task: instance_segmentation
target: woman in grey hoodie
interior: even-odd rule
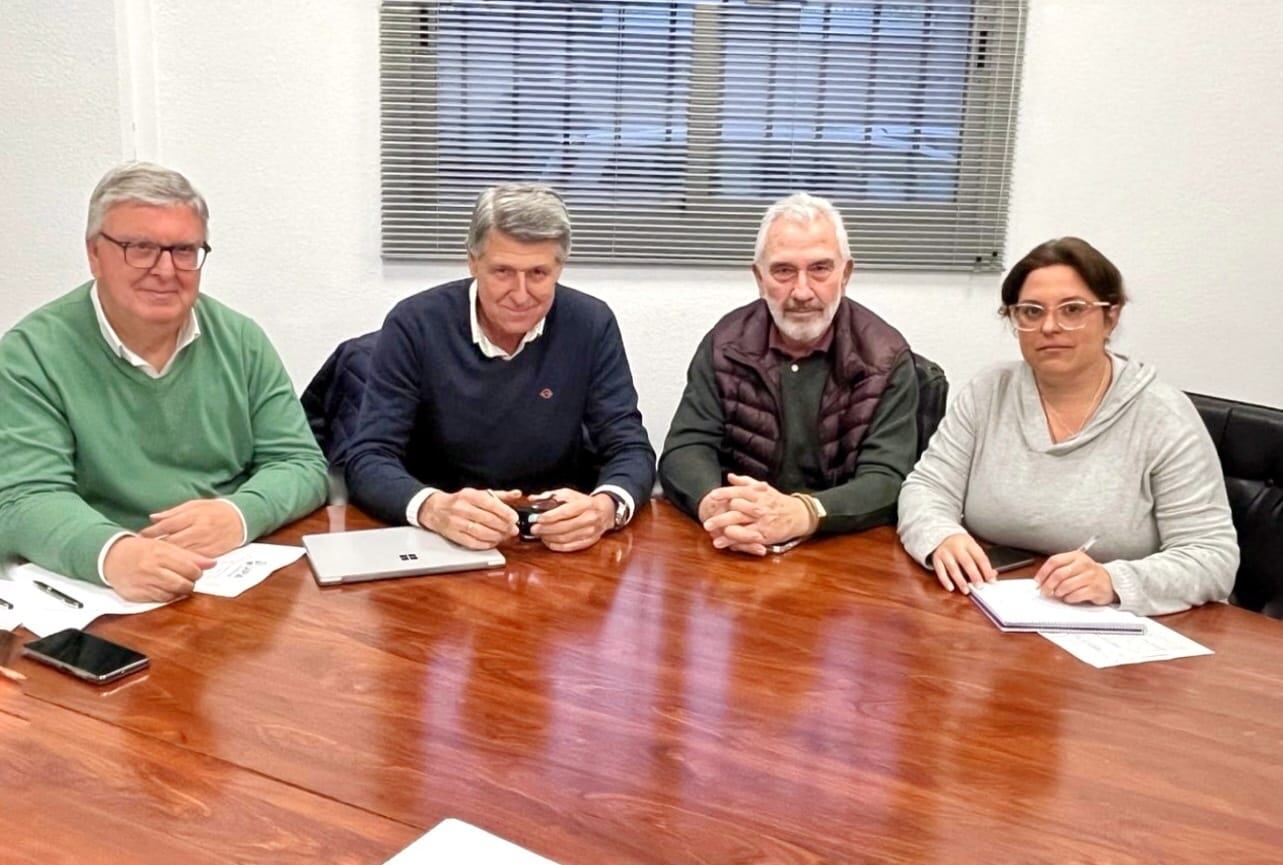
[[[1218,456],[1197,411],[1182,391],[1158,381],[1152,368],[1108,350],[1107,341],[1126,301],[1121,275],[1111,262],[1082,239],[1066,237],[1042,243],[1015,265],[1002,284],[1002,313],[1014,326],[1025,362],[1000,365],[981,373],[958,394],[927,449],[905,482],[899,498],[899,534],[908,553],[933,570],[943,587],[968,592],[968,585],[997,577],[976,537],[1000,544],[1028,548],[1051,556],[1036,575],[1044,594],[1072,602],[1114,604],[1143,615],[1175,612],[1207,601],[1227,599],[1234,583],[1239,554]]]

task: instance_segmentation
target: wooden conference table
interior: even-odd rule
[[[903,554],[890,528],[807,544],[783,556],[758,561],[714,552],[693,523],[659,501],[641,510],[632,526],[583,553],[559,556],[530,543],[513,546],[502,571],[318,589],[304,559],[236,600],[200,596],[144,615],[97,622],[91,630],[150,654],[151,672],[98,689],[16,657],[11,663],[30,678],[21,688],[0,680],[0,860],[9,865],[69,863],[380,863],[447,815],[466,820],[567,865],[579,863],[1128,863],[1283,862],[1283,626],[1236,608],[1216,604],[1163,620],[1216,651],[1215,656],[1095,671],[1036,635],[1002,635],[960,596],[945,593]],[[360,529],[371,522],[354,511],[331,508],[275,534],[282,543],[337,523]]]

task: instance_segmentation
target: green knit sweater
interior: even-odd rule
[[[154,380],[113,353],[99,330],[87,283],[29,315],[0,339],[0,558],[21,557],[63,574],[97,582],[97,559],[105,542],[123,529],[139,530],[150,522],[149,514],[195,498],[226,497],[241,509],[251,540],[322,505],[326,493],[325,462],[311,434],[287,374],[264,333],[254,322],[204,295],[194,307],[202,335],[178,354],[165,376]]]

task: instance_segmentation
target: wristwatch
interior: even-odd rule
[[[821,502],[814,496],[804,493],[792,493],[791,496],[800,500],[805,507],[810,517],[810,524],[806,537],[817,532],[827,514],[826,510]]]
[[[623,527],[627,521],[628,515],[628,508],[627,504],[623,498],[615,493],[608,490],[602,490],[601,492],[609,496],[615,504],[614,509],[614,520],[610,530],[617,530]]]

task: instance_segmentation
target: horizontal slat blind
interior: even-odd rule
[[[800,189],[831,198],[846,218],[854,256],[864,268],[926,270],[998,270],[1005,228],[1024,18],[1021,0],[928,0],[924,2],[763,2],[756,0],[653,2],[514,2],[487,0],[386,2],[381,9],[382,220],[384,257],[392,260],[459,259],[472,203],[485,185],[520,180],[550,183],[565,196],[573,218],[576,261],[741,264],[750,259],[757,220],[769,202]]]

